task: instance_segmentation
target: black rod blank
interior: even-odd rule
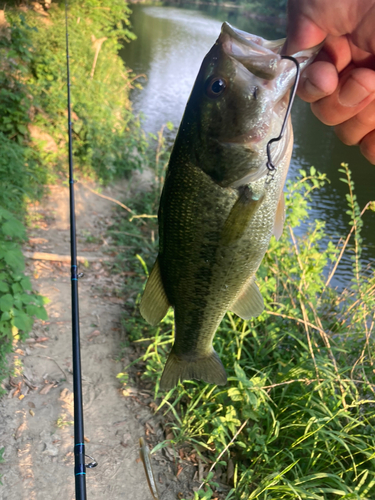
[[[68,132],[69,140],[69,178],[70,200],[70,233],[71,255],[71,296],[72,318],[72,341],[73,375],[74,411],[74,449],[75,465],[74,469],[75,477],[75,491],[77,500],[86,500],[86,475],[85,454],[84,433],[82,389],[80,342],[79,309],[78,286],[77,257],[76,230],[73,167],[72,134],[70,80],[69,55],[68,14],[68,2],[65,0],[66,41],[67,79]]]

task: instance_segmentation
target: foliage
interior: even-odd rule
[[[41,168],[34,151],[28,147],[29,134],[27,126],[30,120],[29,113],[31,98],[25,82],[28,66],[32,58],[31,50],[30,29],[25,22],[24,16],[20,16],[18,25],[10,26],[6,32],[0,34],[0,53],[1,57],[0,74],[0,181],[2,188],[0,195],[0,380],[4,377],[7,371],[6,364],[6,354],[11,351],[13,339],[23,338],[31,330],[34,317],[46,319],[46,312],[43,306],[44,301],[42,297],[32,292],[30,279],[24,275],[24,260],[21,250],[21,244],[25,237],[25,229],[21,221],[24,215],[27,200],[39,197],[43,190],[43,184],[46,180],[46,175]]]
[[[75,167],[86,176],[93,176],[104,183],[141,165],[138,150],[145,146],[139,122],[133,116],[128,96],[131,85],[131,76],[117,53],[123,41],[134,39],[134,35],[129,29],[129,10],[121,0],[92,0],[84,2],[70,2],[68,19],[69,25],[69,43],[72,104],[72,122]],[[47,152],[44,143],[34,139],[35,144],[46,165],[51,164],[59,168],[66,165],[67,110],[66,93],[66,42],[64,12],[65,4],[52,4],[47,24],[43,24],[40,18],[31,13],[27,15],[27,23],[33,27],[32,35],[33,55],[29,70],[28,87],[33,97],[34,124],[39,132],[47,132],[58,147]]]
[[[352,228],[348,239],[335,245],[325,238],[324,223],[318,220],[310,221],[308,232],[302,237],[296,237],[295,227],[308,218],[311,193],[327,179],[312,168],[293,183],[289,181],[287,197],[288,225],[280,241],[273,240],[257,275],[258,284],[265,301],[265,310],[260,317],[245,321],[228,312],[215,337],[214,345],[229,375],[228,385],[221,388],[187,380],[165,394],[158,390],[162,370],[173,341],[173,311],[169,312],[161,324],[155,328],[147,326],[137,312],[125,322],[132,341],[146,345],[146,350],[141,359],[145,366],[143,377],[155,382],[155,396],[162,398],[158,410],[172,414],[174,438],[159,444],[157,448],[189,442],[194,446],[204,447],[213,463],[212,472],[206,477],[204,489],[195,493],[195,498],[217,498],[219,485],[214,475],[216,465],[234,464],[233,476],[229,480],[233,487],[225,498],[256,499],[301,499],[330,500],[336,498],[373,499],[375,483],[375,403],[373,379],[374,346],[371,337],[374,327],[375,295],[375,275],[369,277],[362,274],[359,257],[361,220],[366,210],[374,206],[370,202],[361,213],[355,197],[353,184],[347,165],[343,164],[341,170],[349,187],[348,202]],[[342,293],[330,288],[329,283],[349,242],[353,238],[353,280]],[[154,254],[148,246],[136,260],[138,272],[153,260]],[[131,376],[133,371],[128,367],[123,370],[122,377]],[[116,227],[129,231],[129,220]]]
[[[2,371],[5,354],[11,350],[13,338],[23,336],[30,331],[34,317],[46,319],[42,298],[31,292],[31,284],[23,273],[24,264],[21,247],[25,232],[22,223],[25,219],[27,203],[41,196],[47,183],[55,180],[64,171],[63,177],[67,178],[67,126],[65,24],[65,2],[52,3],[49,10],[44,2],[27,3],[20,8],[17,1],[6,8],[6,24],[0,27],[0,181],[2,188],[0,195],[0,363]],[[121,0],[71,0],[69,17],[72,95],[72,111],[75,165],[79,174],[93,177],[104,183],[139,166],[146,144],[137,119],[133,117],[128,96],[132,76],[117,53],[121,42],[131,40],[134,36],[129,29],[128,9]]]
[[[39,183],[47,178],[39,167],[33,151],[13,140],[9,139],[4,133],[0,132],[0,148],[1,152],[0,161],[0,183],[2,187],[0,194],[0,206],[5,208],[18,215],[22,216],[26,201],[29,199],[38,198],[43,191],[43,184]]]
[[[11,26],[7,34],[3,33],[0,37],[0,54],[2,62],[0,66],[0,146],[1,150],[0,165],[0,183],[3,188],[0,194],[0,206],[17,213],[21,214],[27,199],[37,197],[42,193],[41,185],[46,181],[46,177],[36,160],[35,154],[27,146],[29,135],[27,126],[30,121],[29,114],[31,99],[25,80],[27,72],[27,67],[32,58],[31,51],[30,29],[25,22],[24,16],[20,16],[18,25]]]
[[[31,331],[34,317],[46,320],[47,316],[43,305],[46,300],[42,297],[32,292],[30,279],[23,274],[24,260],[19,244],[25,237],[24,226],[8,211],[0,207],[0,340],[1,344],[0,355],[0,377],[2,374],[5,354],[12,349],[12,340],[22,338]]]
[[[29,122],[28,112],[30,105],[30,97],[27,93],[27,88],[25,84],[25,76],[27,72],[27,65],[32,60],[31,49],[30,30],[25,21],[24,16],[20,16],[19,25],[10,27],[7,36],[3,32],[0,38],[0,51],[2,58],[2,63],[0,71],[0,110],[1,114],[0,131],[21,143],[25,142],[23,137],[27,136],[27,129],[25,125]]]

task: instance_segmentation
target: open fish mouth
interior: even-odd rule
[[[229,23],[223,23],[219,37],[216,43],[217,50],[214,55],[221,53],[224,61],[228,60],[223,67],[223,76],[229,75],[227,79],[228,84],[237,95],[237,99],[232,99],[230,106],[240,106],[243,128],[236,126],[232,129],[228,127],[219,137],[211,137],[211,141],[219,144],[224,154],[241,155],[240,148],[249,155],[248,173],[234,182],[233,186],[255,181],[261,178],[267,173],[266,159],[266,150],[268,142],[279,135],[288,106],[289,92],[296,78],[296,65],[292,60],[283,58],[282,51],[286,39],[270,41],[263,38],[232,27]],[[292,136],[292,132],[289,126],[282,140],[272,146],[272,152],[275,163],[284,155]],[[311,49],[302,51],[292,56],[299,63],[301,71],[311,62],[319,51],[321,46],[317,46]]]
[[[285,38],[273,41],[267,40],[263,38],[232,27],[229,23],[225,22],[222,26],[220,35],[217,41],[226,55],[241,65],[253,75],[261,88],[268,89],[269,93],[267,99],[272,106],[268,111],[282,116],[286,108],[289,91],[293,84],[296,76],[295,63],[289,59],[284,59],[281,52],[285,42]],[[244,135],[228,138],[222,142],[229,144],[236,144],[251,145],[257,149],[262,141],[267,135],[268,127],[258,122],[256,126],[247,131]],[[292,56],[299,64],[302,71],[315,57],[323,44],[310,49],[302,51]]]
[[[228,56],[232,57],[242,64],[247,69],[252,73],[261,78],[268,80],[274,79],[278,73],[278,63],[281,58],[279,54],[284,43],[284,39],[272,42],[267,41],[261,37],[253,35],[237,29],[233,28],[230,24],[225,22],[222,26],[221,34],[217,42],[221,43],[224,51]]]
[[[278,69],[278,64],[282,59],[281,52],[287,38],[271,41],[235,28],[228,23],[224,22],[221,29],[221,34],[217,42],[222,43],[224,51],[229,55],[241,62],[245,67],[258,76],[264,75],[263,78],[268,79],[273,79],[281,72]],[[324,42],[310,49],[304,50],[292,55],[298,62],[302,70],[309,64],[310,64],[321,48]],[[291,61],[284,60],[283,62],[288,66],[293,65]]]

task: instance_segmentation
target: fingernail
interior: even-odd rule
[[[307,78],[305,78],[303,82],[303,87],[304,89],[311,97],[316,98],[322,98],[325,94],[323,91],[316,86]]]
[[[339,93],[338,100],[341,105],[347,107],[352,107],[356,106],[362,102],[366,98],[371,94],[364,86],[360,84],[351,76],[345,83],[341,89]]]

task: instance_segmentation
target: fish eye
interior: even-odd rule
[[[226,83],[224,79],[219,77],[214,77],[214,78],[207,81],[206,84],[206,93],[208,97],[215,98],[222,94],[224,91],[226,87]]]

